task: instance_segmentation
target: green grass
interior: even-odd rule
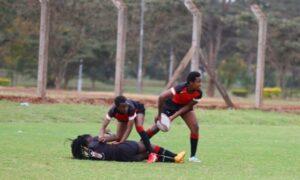
[[[31,105],[27,107],[23,107],[16,103],[0,101],[0,135],[1,139],[0,158],[0,179],[134,179],[156,179],[160,178],[171,179],[300,179],[300,115],[271,112],[265,112],[250,110],[197,110],[201,128],[201,139],[198,153],[203,162],[199,164],[187,162],[183,164],[166,164],[162,163],[148,164],[144,162],[136,163],[103,162],[97,161],[83,161],[71,159],[69,144],[65,138],[72,138],[80,134],[87,133],[97,134],[100,123],[108,108],[103,106],[55,104],[51,105]],[[189,151],[189,132],[182,120],[177,118],[171,127],[171,131],[167,133],[160,133],[152,139],[153,143],[161,145],[176,152],[183,150]],[[155,109],[149,108],[146,113],[146,127],[149,127],[156,112]],[[140,139],[134,130],[129,139],[135,140]],[[115,128],[113,123],[110,127],[114,132]]]

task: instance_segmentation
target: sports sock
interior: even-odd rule
[[[142,126],[138,126],[136,127],[137,131],[142,139],[143,143],[144,144],[147,151],[149,153],[153,151],[151,145],[149,138],[146,132],[145,132],[143,127]]]
[[[175,157],[176,155],[176,154],[170,151],[158,146],[155,146],[153,150],[153,152],[157,153],[155,154],[171,157]]]
[[[149,139],[153,137],[159,130],[152,130],[151,128],[146,131],[146,132],[149,138]]]
[[[165,156],[159,155],[158,158],[158,162],[175,162],[175,159],[172,157]]]
[[[198,142],[199,136],[200,135],[191,133],[190,138],[191,152],[191,157],[195,156],[197,149]]]

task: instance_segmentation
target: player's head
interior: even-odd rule
[[[91,135],[87,134],[83,134],[85,135],[80,135],[75,139],[72,140],[71,147],[72,154],[74,158],[79,159],[85,159],[89,157],[86,154],[87,149],[89,144],[92,140],[93,139]]]
[[[119,112],[124,113],[126,113],[127,107],[128,109],[128,104],[126,102],[127,98],[126,100],[126,97],[122,96],[117,96],[114,100],[115,105]]]
[[[187,77],[186,82],[189,86],[191,89],[198,90],[201,86],[201,76],[200,72],[194,71],[193,71],[189,73]]]

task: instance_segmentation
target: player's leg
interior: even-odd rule
[[[150,138],[152,137],[160,131],[156,124],[156,121],[146,132],[149,138]],[[166,108],[164,108],[163,111],[163,113],[167,115],[169,117],[175,113],[177,111],[175,110],[169,110]]]
[[[159,128],[157,126],[155,122],[150,128],[146,130],[146,132],[150,140],[155,134],[157,134],[159,132]]]
[[[126,128],[127,128],[127,124],[122,122],[117,122],[117,130],[116,134],[109,134],[111,135],[105,134],[105,136],[106,142],[119,141],[125,132]]]
[[[135,118],[135,123],[136,129],[142,140],[147,150],[148,153],[152,152],[152,149],[149,138],[143,127],[144,119],[144,114],[142,113],[138,113],[136,119]]]
[[[177,154],[174,153],[159,146],[151,144],[151,148],[152,147],[154,153],[161,155],[169,156],[171,157],[175,157]],[[145,146],[143,142],[138,142],[139,152],[140,153],[146,152],[147,151]]]
[[[190,130],[190,137],[191,153],[190,160],[193,161],[198,162],[201,160],[199,160],[195,157],[197,149],[198,142],[199,136],[199,127],[196,116],[194,111],[190,111],[181,116]]]
[[[142,161],[147,159],[148,157],[148,153],[147,152],[143,152],[143,153],[136,154],[133,159],[133,161]]]
[[[117,131],[116,135],[117,139],[116,141],[120,141],[124,134],[127,128],[127,122],[117,122]]]

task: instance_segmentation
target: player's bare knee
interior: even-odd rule
[[[191,133],[198,133],[199,131],[199,127],[198,123],[194,123],[196,124],[193,124],[193,127],[191,131],[193,132]]]

